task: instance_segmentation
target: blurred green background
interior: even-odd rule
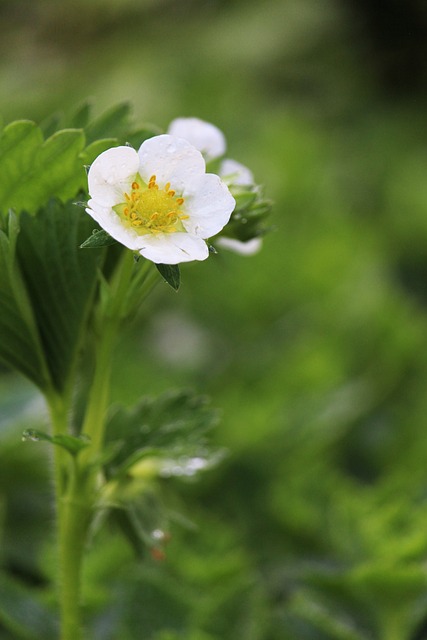
[[[121,101],[131,101],[136,123],[153,122],[165,129],[175,116],[195,116],[215,123],[227,135],[229,156],[249,166],[274,202],[274,230],[254,258],[224,252],[204,263],[183,265],[180,294],[161,286],[119,344],[113,398],[130,406],[142,395],[156,395],[171,387],[190,387],[210,396],[223,413],[213,441],[229,452],[223,462],[196,482],[170,482],[164,487],[166,507],[182,515],[185,525],[172,518],[166,560],[140,563],[117,535],[100,531],[88,560],[86,598],[91,640],[207,640],[421,640],[427,637],[427,206],[427,9],[424,0],[344,0],[67,0],[0,1],[0,109],[5,123],[22,117],[42,122],[54,112],[69,111],[89,96],[98,113]],[[49,536],[52,520],[46,451],[20,442],[22,429],[44,419],[41,400],[28,382],[3,370],[0,379],[0,511],[1,519],[0,639],[39,638],[44,621],[30,599],[32,593],[49,602],[54,559]]]

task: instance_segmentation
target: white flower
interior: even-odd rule
[[[205,162],[200,152],[186,140],[169,135],[160,135],[146,140],[137,152],[132,147],[122,146],[112,148],[100,154],[90,167],[88,175],[88,186],[90,198],[86,211],[117,241],[155,263],[172,264],[189,261],[206,259],[209,253],[205,240],[219,233],[227,223],[235,206],[235,201],[227,187],[217,175],[205,173]]]
[[[224,159],[220,166],[219,174],[225,183],[230,186],[254,186],[254,177],[250,169],[235,160],[229,159]]]
[[[171,122],[168,129],[168,133],[185,139],[188,141],[201,152],[207,162],[219,158],[224,155],[226,148],[226,141],[223,133],[215,125],[197,118],[194,117],[190,118],[177,118]],[[244,186],[254,186],[254,178],[252,172],[247,167],[236,161],[231,159],[223,159],[220,166],[219,174],[227,185]]]
[[[260,250],[262,246],[262,238],[256,237],[244,242],[233,238],[222,236],[217,239],[215,243],[218,247],[228,250],[230,250],[238,254],[248,256],[256,254]]]
[[[234,160],[230,159],[224,159],[220,164],[219,174],[225,183],[233,190],[233,187],[254,187],[254,178],[252,173],[249,168]],[[225,236],[221,236],[215,242],[216,246],[220,248],[232,251],[240,255],[250,256],[258,253],[262,246],[263,242],[260,237],[253,238],[247,241],[243,241]]]
[[[172,121],[169,126],[168,133],[188,140],[197,149],[201,152],[207,162],[220,157],[225,154],[226,146],[226,142],[224,134],[214,125],[198,118],[178,118]]]
[[[177,118],[170,123],[168,132],[179,136],[187,140],[201,152],[207,161],[213,160],[222,157],[226,150],[226,142],[223,134],[215,125],[196,118]],[[254,177],[250,169],[233,159],[225,158],[220,162],[218,174],[236,197],[242,191],[250,190],[255,193],[259,193],[259,187],[255,185]],[[253,255],[261,249],[263,242],[261,238],[256,237],[244,242],[236,239],[221,235],[215,242],[215,246],[243,255]]]

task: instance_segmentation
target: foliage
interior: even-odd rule
[[[140,113],[166,123],[179,112],[227,123],[240,159],[247,159],[276,201],[275,233],[265,239],[265,250],[249,262],[223,252],[196,271],[186,267],[173,314],[158,297],[152,317],[142,313],[121,342],[114,373],[115,399],[127,407],[136,406],[142,395],[155,396],[167,387],[202,387],[224,411],[214,440],[230,452],[218,469],[210,470],[197,485],[190,480],[180,486],[181,500],[176,499],[175,479],[162,479],[152,502],[143,504],[148,535],[155,525],[167,526],[173,537],[156,558],[145,552],[143,563],[134,559],[123,537],[97,532],[86,574],[87,619],[94,639],[137,638],[142,623],[149,625],[151,640],[225,640],[241,636],[253,640],[422,640],[426,635],[426,393],[426,278],[425,95],[385,93],[378,79],[381,66],[410,57],[386,54],[373,57],[367,26],[346,13],[350,3],[269,0],[261,10],[258,2],[161,3],[108,0],[99,12],[83,3],[42,3],[40,25],[34,25],[31,11],[25,12],[18,25],[21,47],[13,48],[3,33],[11,93],[5,105],[5,117],[32,117],[29,105],[43,118],[59,105],[65,114],[41,124],[45,141],[62,129],[86,129],[86,147],[79,153],[85,165],[114,141],[135,143],[126,114],[119,125],[108,113],[91,122],[87,105],[70,117],[66,106],[82,95],[132,96]],[[50,516],[46,473],[48,446],[16,443],[25,428],[34,427],[34,394],[23,382],[4,372],[1,382],[1,501],[3,514],[2,569],[6,594],[13,594],[8,617],[0,612],[0,635],[9,640],[30,637],[44,619],[55,561],[43,531]],[[28,268],[12,283],[7,265],[16,259],[14,222],[5,208],[1,234],[0,297],[11,313],[0,321],[2,359],[16,366],[13,331],[25,338],[29,350],[19,366],[26,375],[45,386],[56,358],[54,350],[49,367],[40,358],[39,322],[29,312]],[[38,50],[40,64],[28,67],[20,85],[10,58],[11,49],[25,61]],[[59,55],[57,65],[46,64],[45,38]],[[31,126],[35,158],[45,143]],[[17,178],[14,185],[22,203],[28,196]],[[119,409],[117,414],[129,421],[133,409]],[[63,43],[56,38],[58,24],[63,25]],[[24,219],[37,221],[37,206]],[[28,604],[31,622],[21,619]],[[142,599],[149,598],[150,608],[142,611]],[[404,5],[409,16],[416,3]],[[17,325],[18,311],[27,321]],[[402,85],[411,77],[400,73]]]

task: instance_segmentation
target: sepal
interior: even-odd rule
[[[90,439],[83,435],[75,437],[67,434],[61,434],[52,436],[42,431],[34,429],[26,429],[22,435],[22,441],[31,441],[36,442],[40,441],[49,442],[50,444],[59,446],[65,450],[73,456],[76,456],[83,449],[90,445]]]
[[[222,237],[232,238],[243,242],[247,242],[255,238],[263,237],[270,229],[266,224],[266,219],[270,215],[273,205],[272,201],[265,199],[261,188],[255,184],[250,186],[231,186],[230,190],[236,202],[236,205],[229,222],[219,235],[215,238]]]
[[[178,291],[180,286],[181,281],[179,265],[160,264],[156,264],[156,267],[166,283],[170,285],[175,291]]]
[[[80,243],[80,248],[92,249],[94,248],[96,249],[117,244],[117,241],[113,238],[104,230],[94,229],[89,237],[81,244]]]

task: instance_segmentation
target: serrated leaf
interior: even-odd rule
[[[44,138],[48,138],[61,128],[63,128],[64,115],[58,112],[51,115],[41,122],[40,122],[39,126],[43,134]]]
[[[79,105],[71,115],[68,123],[68,127],[73,128],[79,128],[83,129],[88,125],[92,109],[90,101],[86,101]]]
[[[17,254],[34,312],[46,359],[54,385],[59,390],[63,389],[76,358],[82,329],[84,325],[95,288],[98,267],[101,256],[100,252],[80,251],[79,246],[92,229],[93,220],[72,203],[62,204],[56,201],[52,201],[34,216],[23,214],[20,219],[21,229],[17,244]]]
[[[36,184],[40,193],[37,205],[39,206],[52,196],[62,200],[70,198],[80,189],[85,177],[80,156],[85,144],[85,137],[83,131],[76,129],[66,129],[57,132],[44,142],[37,156],[37,165],[28,187],[36,193]]]
[[[26,177],[30,174],[33,169],[37,153],[43,141],[43,137],[41,131],[34,122],[26,121],[16,121],[5,127],[0,138],[0,210],[6,211],[10,208],[14,207],[13,197],[16,189],[21,189]]]
[[[96,140],[103,138],[117,137],[120,138],[124,135],[128,127],[130,111],[130,105],[127,103],[121,103],[111,108],[89,123],[85,130],[88,143],[91,143]]]
[[[50,379],[43,353],[35,317],[33,313],[28,295],[15,254],[15,248],[18,232],[16,217],[10,213],[9,222],[9,236],[4,232],[0,230],[0,359],[8,366],[21,372],[43,390],[50,386]]]
[[[206,453],[206,436],[209,430],[217,423],[218,412],[210,407],[205,397],[198,396],[186,391],[171,391],[162,395],[156,400],[145,398],[132,410],[118,408],[111,418],[107,426],[107,440],[111,442],[116,441],[122,441],[122,445],[108,466],[127,468],[129,462],[135,462],[145,455],[151,454],[171,458],[196,456],[201,452]]]
[[[143,142],[148,139],[157,135],[164,133],[161,128],[155,125],[151,124],[147,124],[127,134],[126,138],[126,142],[132,146],[137,150]]]
[[[180,272],[179,265],[155,264],[158,270],[168,285],[169,284],[176,292],[179,288],[181,279],[180,276]]]
[[[106,139],[97,140],[89,145],[84,151],[81,156],[82,164],[86,165],[90,165],[96,158],[99,155],[104,151],[110,148],[115,147],[119,144],[117,138],[104,138]]]
[[[104,230],[94,230],[90,236],[80,245],[80,248],[100,248],[117,244],[117,241],[113,238]]]
[[[22,440],[27,441],[42,441],[50,443],[50,444],[59,446],[75,457],[78,453],[83,449],[90,445],[90,441],[81,436],[80,437],[76,437],[65,434],[61,434],[52,436],[44,432],[34,429],[28,429],[23,432]]]
[[[14,122],[4,130],[0,142],[0,210],[5,211],[12,208],[17,211],[26,210],[32,214],[54,196],[64,201],[72,197],[84,186],[85,176],[80,155],[84,147],[85,139],[82,131],[73,129],[63,130],[55,133],[44,142],[41,130],[33,122]]]

